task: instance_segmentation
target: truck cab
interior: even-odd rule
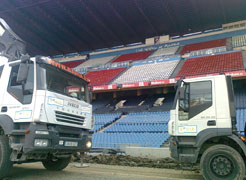
[[[0,115],[0,179],[6,176],[14,163],[20,163],[37,161],[41,161],[46,169],[53,170],[62,170],[67,166],[73,153],[89,151],[91,147],[91,134],[88,132],[93,128],[94,122],[92,115],[92,106],[90,102],[88,86],[89,81],[86,77],[63,65],[47,57],[37,56],[31,58],[25,51],[25,44],[8,26],[4,20],[0,19]]]
[[[236,118],[234,98],[233,85],[231,77],[223,75],[218,75],[216,76],[210,76],[179,80],[176,85],[176,94],[173,106],[170,112],[170,120],[168,126],[168,130],[171,137],[170,146],[171,156],[180,162],[181,166],[184,168],[199,164],[202,172],[205,179],[243,179],[245,172],[245,157],[246,149],[244,137],[241,137],[236,128]]]

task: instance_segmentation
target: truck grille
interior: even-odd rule
[[[85,117],[81,116],[79,116],[75,115],[62,112],[58,111],[55,111],[56,116],[56,120],[60,122],[69,123],[71,124],[82,125],[84,124]]]

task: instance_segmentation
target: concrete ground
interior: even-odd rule
[[[87,164],[90,166],[86,168],[76,168],[73,166],[77,163],[71,163],[68,168],[62,171],[56,172],[51,172],[44,169],[41,163],[31,163],[29,164],[15,165],[12,171],[7,179],[10,180],[82,180],[80,179],[87,180],[156,180],[160,179],[167,180],[188,180],[186,179],[203,180],[202,176],[198,173],[193,172],[189,171],[176,170],[172,169],[164,169],[152,168],[140,167],[118,166],[107,165],[97,164]]]

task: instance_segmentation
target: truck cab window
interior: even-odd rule
[[[29,64],[28,73],[26,81],[22,82],[17,82],[17,77],[20,65],[17,65],[13,66],[11,72],[8,86],[7,90],[9,94],[10,94],[16,99],[23,104],[30,104],[32,100],[33,91],[34,83],[34,71],[33,64]]]
[[[197,82],[185,84],[184,87],[184,98],[179,100],[179,116],[180,120],[187,120],[192,118],[203,111],[212,106],[212,82],[210,81],[200,81],[202,82]]]

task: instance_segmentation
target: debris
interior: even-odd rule
[[[136,157],[134,157],[127,155],[109,155],[101,154],[97,155],[84,155],[83,163],[95,163],[100,164],[117,165],[125,166],[140,167],[144,167],[163,168],[176,169],[180,169],[178,162],[173,159],[169,158],[155,159],[157,160],[152,159]]]

